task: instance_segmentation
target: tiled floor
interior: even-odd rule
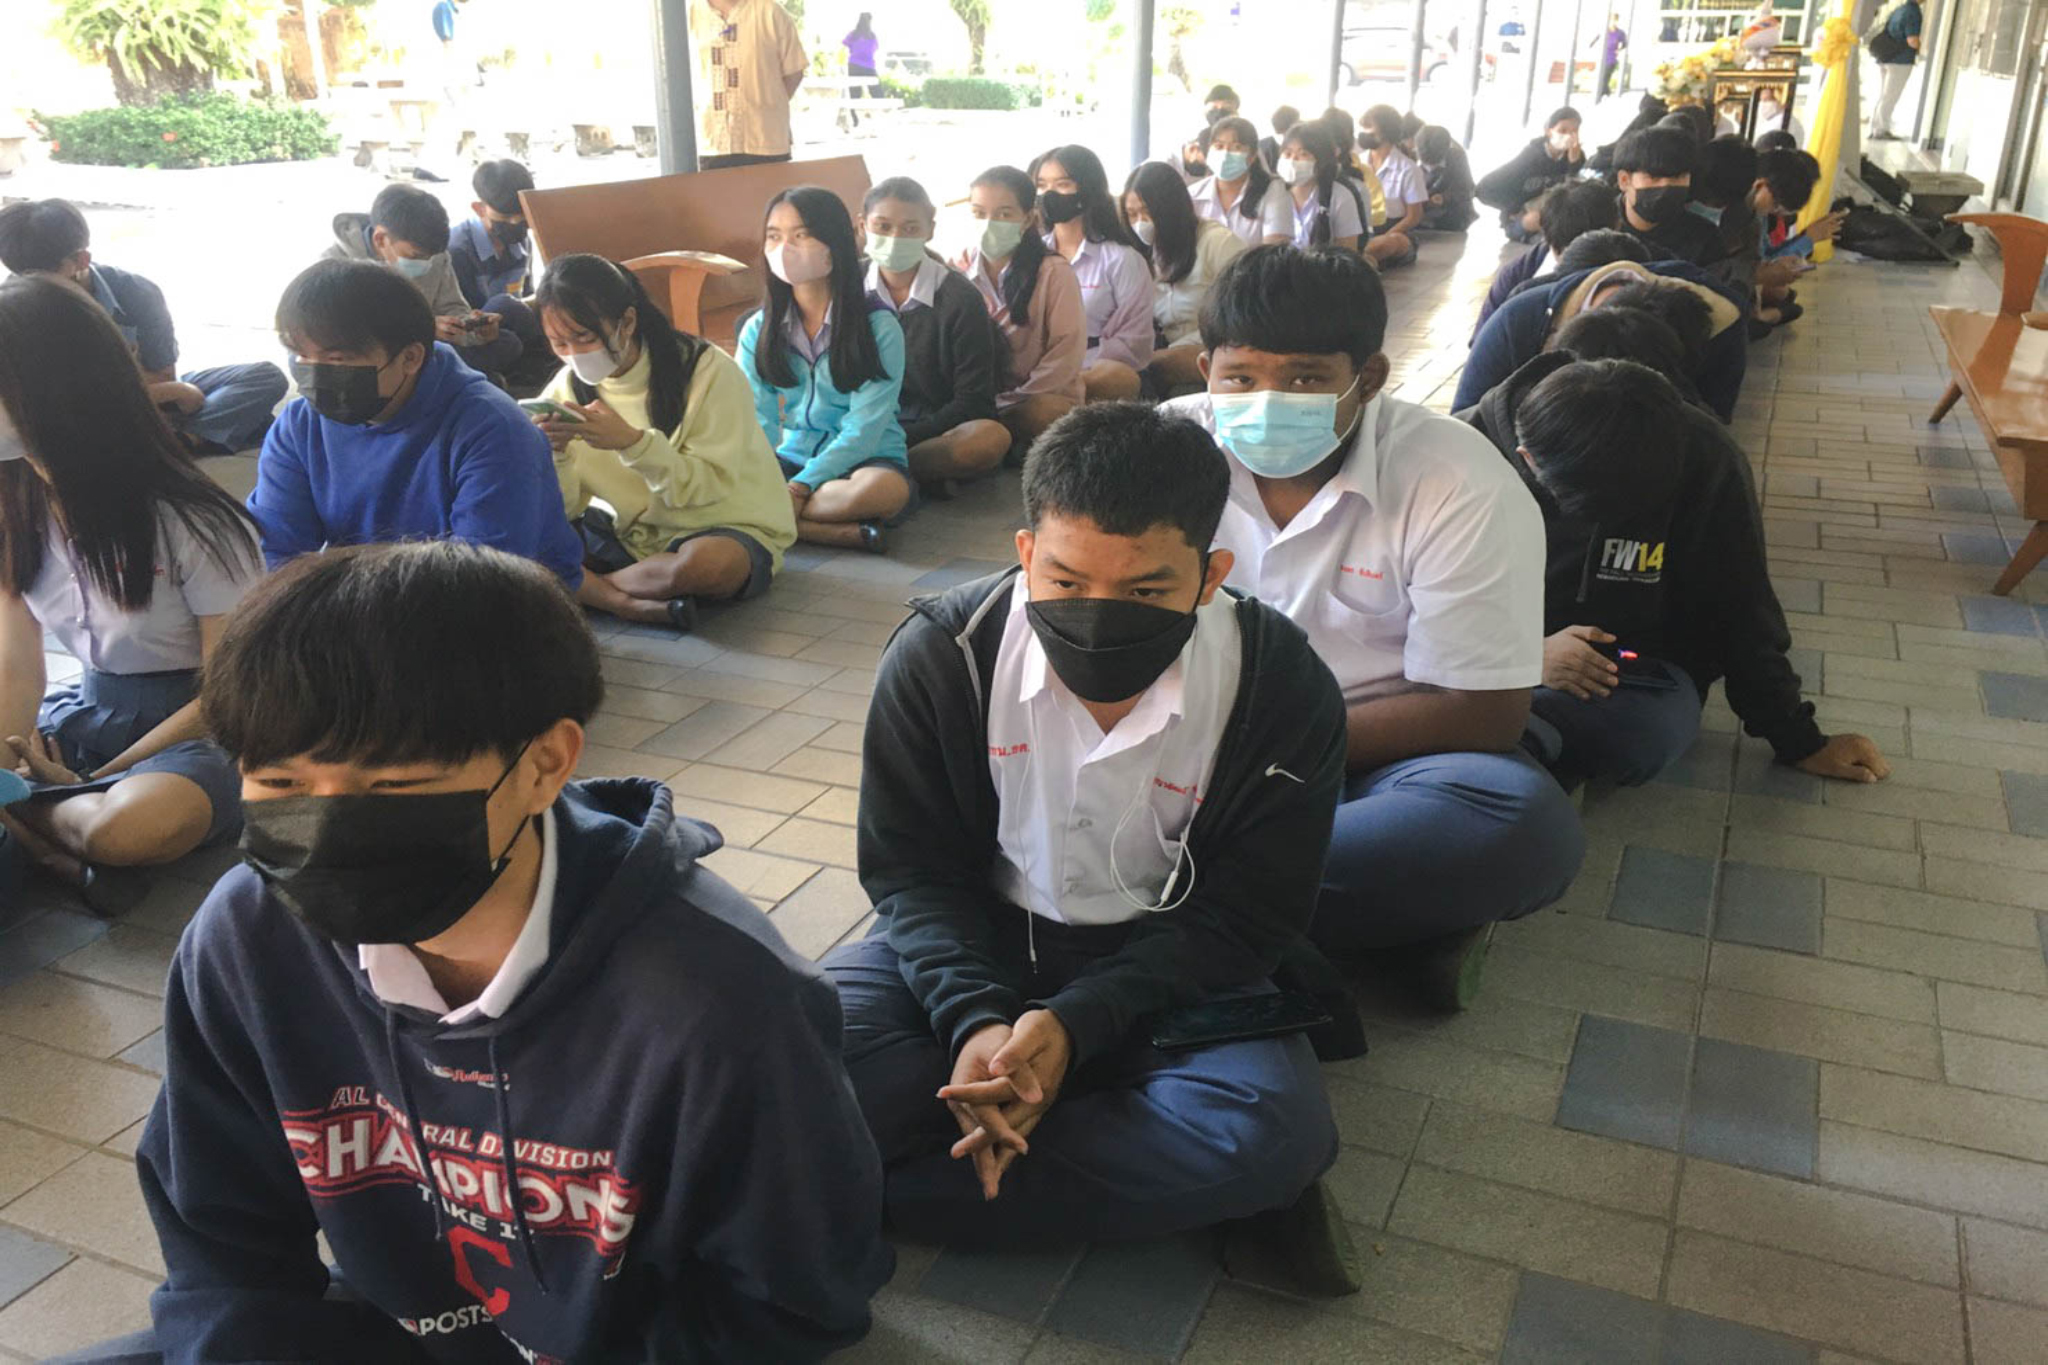
[[[1754,350],[1737,429],[1762,474],[1770,540],[1803,674],[1827,724],[1871,733],[1893,758],[1894,778],[1880,787],[1831,786],[1773,766],[1716,700],[1698,748],[1658,785],[1589,801],[1586,871],[1560,907],[1502,930],[1478,1007],[1456,1018],[1421,1017],[1392,995],[1368,1000],[1372,1055],[1328,1069],[1347,1144],[1330,1178],[1369,1254],[1365,1292],[1337,1303],[1301,1303],[1219,1276],[1208,1239],[996,1259],[907,1246],[861,1362],[1467,1362],[2043,1362],[2048,1352],[2048,574],[2007,602],[1984,595],[2021,523],[1966,410],[1933,429],[1921,421],[1945,380],[1926,305],[1996,298],[1984,271],[1843,263],[1803,283],[1807,318]],[[710,860],[812,955],[860,929],[868,910],[851,871],[859,738],[873,668],[904,598],[1004,562],[1017,512],[1014,475],[922,512],[887,559],[798,551],[768,600],[714,616],[695,638],[604,626],[611,696],[593,734],[590,772],[661,777],[728,841]],[[223,852],[178,869],[137,912],[108,927],[52,899],[0,911],[0,1357],[34,1357],[140,1323],[159,1259],[126,1160],[156,1085],[158,997],[167,954]],[[1403,396],[1446,401],[1494,252],[1444,239],[1389,282],[1396,322],[1389,344]]]

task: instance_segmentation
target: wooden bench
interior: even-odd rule
[[[537,253],[543,260],[574,252],[592,252],[632,266],[647,281],[650,269],[658,269],[668,288],[649,291],[669,309],[674,323],[731,350],[740,318],[761,301],[763,277],[763,220],[766,204],[779,190],[798,185],[818,185],[837,194],[857,219],[870,183],[864,157],[850,156],[818,160],[757,165],[604,184],[521,191],[521,199]],[[694,299],[685,276],[702,267]],[[650,257],[665,263],[643,269]]]
[[[1939,423],[1959,399],[1966,399],[1991,447],[2021,514],[2035,523],[1991,590],[1998,595],[2008,595],[2048,554],[2048,315],[2030,313],[2048,253],[2048,223],[2014,214],[1951,215],[1950,221],[1982,225],[1998,240],[2004,262],[2002,298],[1997,313],[1940,306],[1929,310],[1949,352],[1953,381],[1928,420]]]

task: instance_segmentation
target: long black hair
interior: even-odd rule
[[[868,317],[871,306],[866,295],[864,271],[850,213],[835,193],[814,185],[784,188],[769,200],[764,215],[764,237],[768,218],[781,203],[794,206],[811,236],[827,245],[831,260],[832,309],[835,320],[828,352],[833,386],[841,393],[851,393],[867,383],[888,378]],[[794,302],[792,286],[765,270],[765,298],[761,328],[756,340],[755,361],[758,377],[776,388],[788,388],[797,382],[790,360],[785,326]]]
[[[666,434],[682,426],[690,380],[705,343],[701,339],[678,331],[650,297],[635,274],[599,255],[575,252],[551,260],[535,296],[538,310],[557,310],[580,329],[600,339],[616,364],[623,354],[612,352],[612,338],[627,310],[635,314],[635,337],[649,359],[648,416],[653,426]],[[598,390],[569,371],[570,387],[580,405],[592,403]]]
[[[1156,232],[1153,243],[1148,247],[1141,243],[1138,249],[1148,257],[1156,281],[1169,284],[1179,283],[1191,273],[1196,260],[1196,243],[1199,225],[1186,184],[1172,167],[1163,162],[1148,161],[1135,168],[1126,180],[1124,198],[1135,193],[1143,203]],[[1123,201],[1119,199],[1119,213],[1123,212]]]
[[[1332,235],[1330,205],[1340,171],[1339,152],[1327,126],[1317,121],[1304,121],[1297,124],[1282,137],[1282,156],[1291,147],[1298,147],[1312,157],[1316,166],[1316,196],[1318,207],[1310,232],[1309,246],[1327,245]]]
[[[1085,237],[1088,241],[1117,243],[1137,249],[1140,245],[1125,228],[1110,190],[1106,172],[1100,159],[1088,148],[1075,144],[1066,144],[1042,153],[1029,164],[1029,173],[1035,183],[1041,167],[1049,163],[1057,163],[1075,183],[1082,206],[1081,220]]]
[[[0,589],[19,596],[32,586],[43,567],[52,519],[90,583],[121,608],[137,612],[149,606],[157,581],[160,522],[165,513],[177,516],[204,552],[226,573],[257,572],[260,566],[253,523],[241,507],[199,469],[148,394],[133,355],[109,316],[83,291],[45,276],[18,276],[0,285],[0,404],[28,450],[28,458],[0,463]]]
[[[1263,219],[1263,204],[1273,179],[1272,173],[1259,152],[1259,135],[1254,123],[1240,116],[1233,116],[1218,121],[1211,131],[1211,144],[1217,134],[1229,131],[1247,151],[1249,167],[1247,171],[1243,190],[1232,211],[1255,221]]]
[[[1028,222],[1001,282],[1005,304],[1011,324],[1021,327],[1028,324],[1028,311],[1043,262],[1050,250],[1038,233],[1032,231]],[[1035,180],[1014,166],[1000,165],[987,169],[971,182],[971,187],[987,187],[1005,190],[1012,194],[1021,212],[1028,217],[1034,208],[1036,197]]]

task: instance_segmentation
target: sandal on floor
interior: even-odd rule
[[[699,617],[698,605],[694,597],[684,596],[671,599],[666,604],[668,618],[679,634],[690,634],[696,629]]]
[[[886,539],[883,526],[877,522],[859,522],[861,549],[870,554],[881,554],[886,552]]]

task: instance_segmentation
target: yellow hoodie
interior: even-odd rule
[[[681,426],[666,435],[650,426],[648,385],[651,366],[646,350],[628,371],[596,385],[599,396],[643,435],[621,452],[602,450],[573,439],[554,459],[567,513],[573,520],[597,497],[614,508],[620,540],[637,558],[665,552],[678,537],[718,527],[741,531],[767,546],[778,572],[784,550],[796,540],[792,503],[778,463],[755,416],[751,389],[736,363],[716,346],[706,346],[691,379]],[[576,401],[566,366],[549,385],[542,396],[565,404]]]

